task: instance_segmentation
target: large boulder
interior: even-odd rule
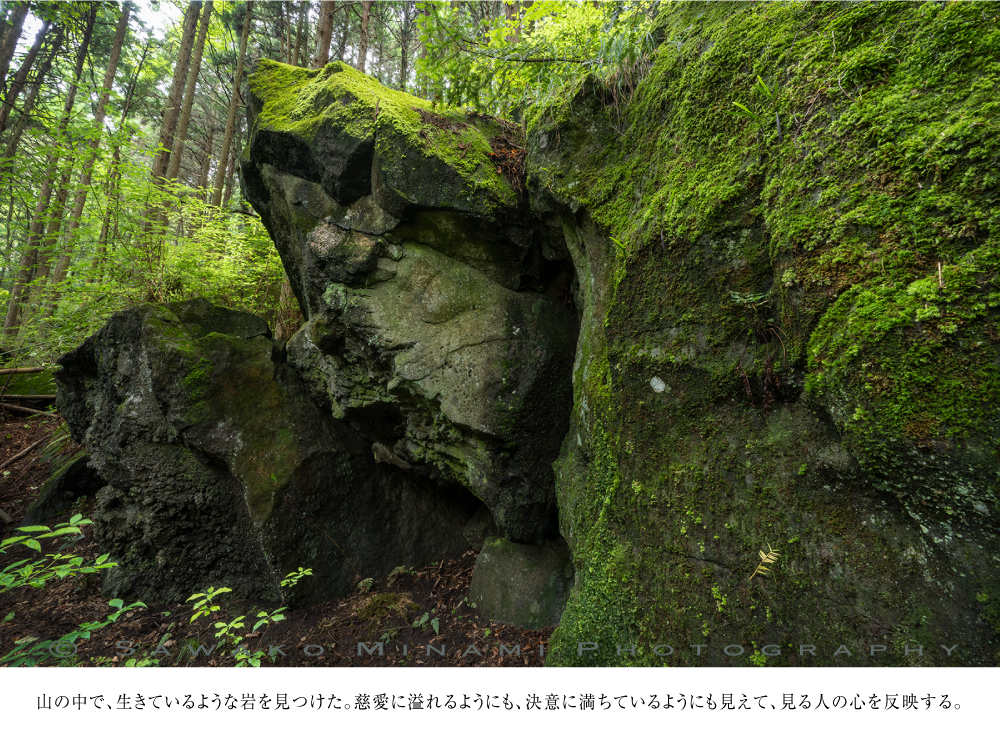
[[[105,576],[105,593],[154,601],[178,601],[207,586],[229,586],[242,596],[286,597],[279,581],[301,566],[315,570],[296,587],[294,601],[309,602],[349,592],[360,578],[386,576],[395,566],[428,562],[464,550],[463,527],[481,504],[466,492],[446,490],[393,465],[376,462],[371,442],[314,405],[263,320],[198,301],[138,307],[115,315],[104,328],[60,360],[58,403],[75,440],[88,446],[94,467],[109,485],[100,491],[95,521],[97,540],[120,566]]]
[[[528,149],[534,212],[568,235],[583,306],[571,425],[556,467],[560,524],[576,563],[576,583],[546,660],[564,664],[619,664],[618,648],[636,645],[635,663],[709,665],[996,665],[1000,636],[1000,482],[1000,216],[996,84],[981,71],[1000,62],[995,34],[983,33],[981,8],[967,4],[672,4],[662,4],[655,33],[663,43],[630,100],[592,80],[571,101],[530,109]],[[673,656],[659,658],[656,645],[672,645]]]
[[[571,281],[567,253],[547,248],[518,193],[523,181],[509,179],[493,161],[494,145],[509,145],[506,126],[488,117],[435,112],[426,101],[386,89],[341,62],[314,71],[263,61],[250,79],[251,136],[242,168],[248,196],[275,241],[307,321],[288,343],[288,362],[303,379],[314,402],[380,446],[380,460],[464,488],[486,503],[505,538],[529,544],[557,534],[552,462],[565,435],[571,401],[570,375],[577,330],[576,314],[558,295]]]

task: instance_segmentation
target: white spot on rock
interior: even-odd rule
[[[655,392],[660,393],[664,391],[665,387],[665,383],[658,376],[654,376],[650,381],[650,385]]]

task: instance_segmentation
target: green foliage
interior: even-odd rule
[[[436,635],[440,633],[440,619],[437,617],[430,619],[429,612],[426,612],[412,623],[412,627],[416,629],[426,630],[428,623]]]
[[[15,641],[16,647],[0,659],[0,666],[19,667],[32,667],[57,660],[67,661],[76,654],[77,640],[89,640],[93,632],[116,622],[122,613],[147,606],[141,602],[135,602],[126,606],[121,599],[113,599],[108,603],[114,610],[106,619],[82,624],[78,629],[55,640],[40,641],[34,637],[28,637]]]
[[[654,45],[650,22],[657,3],[649,2],[588,3],[553,1],[541,1],[524,8],[522,13],[508,18],[502,13],[503,3],[494,4],[491,12],[477,15],[476,9],[442,3],[422,3],[425,13],[417,20],[427,52],[417,66],[429,83],[428,95],[444,103],[509,116],[529,108],[540,99],[553,100],[578,87],[589,74],[603,81],[617,103],[628,98],[648,64]]]
[[[90,639],[91,633],[115,622],[123,612],[146,606],[141,601],[125,606],[121,599],[113,599],[108,604],[115,610],[106,619],[82,624],[78,629],[55,640],[40,641],[37,637],[26,637],[16,641],[14,649],[0,659],[0,666],[30,667],[58,660],[65,660],[76,654],[76,641]],[[47,582],[98,572],[118,565],[109,561],[106,553],[88,564],[80,557],[56,552],[46,556],[46,560],[32,561],[25,559],[9,565],[0,572],[0,594],[26,585],[36,588],[43,588]],[[41,551],[40,540],[66,536],[82,536],[82,527],[93,522],[76,513],[67,523],[58,524],[54,529],[43,526],[27,526],[16,529],[21,534],[0,540],[0,553],[5,553],[15,545],[22,545],[37,552]],[[15,612],[10,612],[4,619],[4,624],[14,618]]]
[[[48,581],[75,577],[79,575],[95,573],[118,565],[108,561],[108,554],[104,554],[92,562],[86,563],[82,557],[58,553],[45,555],[45,560],[32,561],[27,558],[9,565],[0,572],[0,594],[26,585],[42,589]],[[77,514],[72,517],[68,523],[61,523],[51,530],[45,526],[30,526],[18,528],[17,531],[25,534],[12,536],[0,541],[0,553],[4,553],[16,543],[40,552],[41,548],[39,541],[44,539],[69,535],[83,536],[80,528],[93,522]]]
[[[263,650],[251,652],[243,645],[244,636],[238,631],[245,628],[246,615],[241,615],[229,621],[218,621],[214,623],[215,637],[220,640],[221,646],[232,651],[237,662],[237,667],[259,667],[266,654]],[[233,591],[227,587],[217,589],[211,587],[205,592],[194,594],[186,600],[194,603],[191,623],[203,616],[211,616],[221,611],[221,607],[213,602],[217,596]],[[282,613],[287,607],[282,607],[270,612],[261,611],[256,616],[256,621],[251,630],[251,634],[265,626],[286,619]],[[300,567],[297,571],[288,573],[281,583],[281,587],[292,588],[304,577],[312,574],[312,570]]]

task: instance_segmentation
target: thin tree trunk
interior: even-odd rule
[[[28,51],[6,92],[6,96],[0,109],[0,135],[5,130],[14,104],[23,88],[29,72],[42,45],[44,39],[51,25],[49,21],[45,21],[36,35],[35,41]]]
[[[19,2],[14,7],[10,19],[10,24],[6,26],[0,47],[0,81],[5,82],[7,73],[16,50],[17,44],[23,28],[24,21],[28,11],[29,2]]]
[[[350,24],[350,16],[347,5],[345,5],[340,28],[337,57],[339,61],[344,63]]]
[[[519,8],[519,2],[515,1],[507,0],[504,3],[505,18],[508,22],[512,22],[520,17]],[[520,40],[521,30],[521,26],[519,22],[515,29],[506,36],[507,43],[515,43]]]
[[[420,73],[418,68],[418,78],[417,83],[420,95],[426,99],[428,95],[428,80],[426,74]],[[425,17],[429,16],[430,12],[427,8],[426,2],[417,3],[418,14]],[[427,57],[427,44],[421,40],[420,45],[419,59],[422,61]]]
[[[47,227],[41,235],[36,268],[32,278],[32,283],[26,299],[29,305],[29,313],[34,311],[44,304],[52,262],[56,255],[67,202],[69,198],[69,187],[73,170],[73,156],[67,163],[61,176],[55,202],[47,213]]]
[[[304,30],[307,34],[307,29],[305,25],[309,5],[308,0],[302,0],[299,7],[298,22],[296,37],[296,41],[292,59],[292,66],[299,66],[300,53],[303,45]]]
[[[106,208],[93,264],[88,273],[88,282],[101,282],[112,217],[112,198],[120,185],[121,177],[121,141],[120,138],[113,151],[110,173],[105,186]],[[142,55],[132,77],[121,112],[118,127],[119,132],[123,129],[138,83],[142,69],[152,44],[152,39],[148,39],[144,47]]]
[[[129,3],[123,3],[121,12],[95,116],[93,128],[94,134],[89,143],[89,150],[84,161],[77,195],[66,232],[66,243],[51,280],[54,286],[58,286],[65,277],[71,260],[75,232],[79,228],[92,177],[93,170],[103,132],[107,106],[121,53],[123,43],[128,27],[130,8]],[[54,300],[50,309],[54,307]]]
[[[291,20],[291,3],[286,0],[283,4],[285,28],[286,56],[286,63],[292,65],[293,47],[291,32],[292,25]]]
[[[184,98],[183,109],[176,133],[174,145],[172,150],[166,177],[170,181],[176,180],[185,145],[185,141],[193,107],[194,97],[213,6],[213,0],[207,0],[204,6],[193,57],[191,61]]]
[[[166,173],[173,144],[173,137],[181,105],[181,95],[185,85],[192,46],[194,42],[198,18],[202,3],[201,0],[192,0],[186,11],[181,43],[177,53],[177,63],[163,118],[163,122],[159,138],[158,151],[154,159],[151,172],[153,180],[158,183]]]
[[[16,123],[13,129],[4,154],[5,161],[0,168],[0,177],[10,170],[11,162],[21,138],[31,118],[31,113],[38,98],[45,77],[48,73],[59,50],[64,36],[62,29],[58,28],[47,56],[38,70],[34,80],[31,84],[31,89]]]
[[[203,158],[197,186],[202,193],[207,189],[209,173],[212,157],[214,139],[214,121],[210,116],[209,121],[209,126],[203,151]],[[204,192],[200,195],[204,198]]]
[[[333,0],[322,0],[320,19],[317,28],[317,42],[313,60],[312,68],[322,68],[329,63],[329,54],[332,37],[333,17],[336,8]]]
[[[362,13],[357,65],[357,69],[364,73],[366,65],[366,57],[369,44],[369,30],[371,11],[373,0],[363,0],[362,5]]]
[[[412,9],[412,2],[405,2],[403,9],[403,16],[400,28],[400,66],[399,89],[405,93],[407,89],[407,80],[409,68],[409,52],[412,29],[412,19],[410,14]]]
[[[247,13],[245,17],[243,32],[241,38],[237,66],[225,132],[219,158],[212,199],[212,206],[219,207],[222,201],[222,195],[228,164],[229,155],[234,135],[236,117],[239,105],[241,84],[245,60],[245,54],[252,20],[253,0],[247,2]]]
[[[28,297],[28,286],[35,270],[42,233],[46,219],[46,213],[50,203],[54,180],[59,164],[59,155],[55,154],[50,159],[45,178],[29,224],[27,237],[20,260],[18,273],[12,285],[8,308],[4,324],[4,336],[9,339],[16,337],[20,323],[21,310]],[[97,8],[96,4],[90,7],[84,32],[78,51],[74,75],[64,103],[63,115],[59,122],[54,137],[57,141],[62,139],[68,126],[93,31]]]
[[[7,267],[8,257],[12,248],[12,238],[11,225],[15,201],[15,197],[12,193],[10,200],[8,211],[6,218],[6,238],[5,247],[3,255],[3,261],[0,265],[0,287],[3,283],[7,272]]]
[[[234,187],[235,179],[236,156],[235,147],[231,149],[229,160],[225,170],[227,173],[225,192],[223,200],[223,206],[228,206],[231,199]]]

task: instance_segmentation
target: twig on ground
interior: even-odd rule
[[[0,464],[0,470],[2,470],[16,461],[30,453],[33,450],[42,444],[51,437],[46,436],[40,439],[30,446],[14,456]]]
[[[56,412],[47,412],[4,403],[0,403],[0,407],[4,410],[31,415],[36,415],[55,416]]]

